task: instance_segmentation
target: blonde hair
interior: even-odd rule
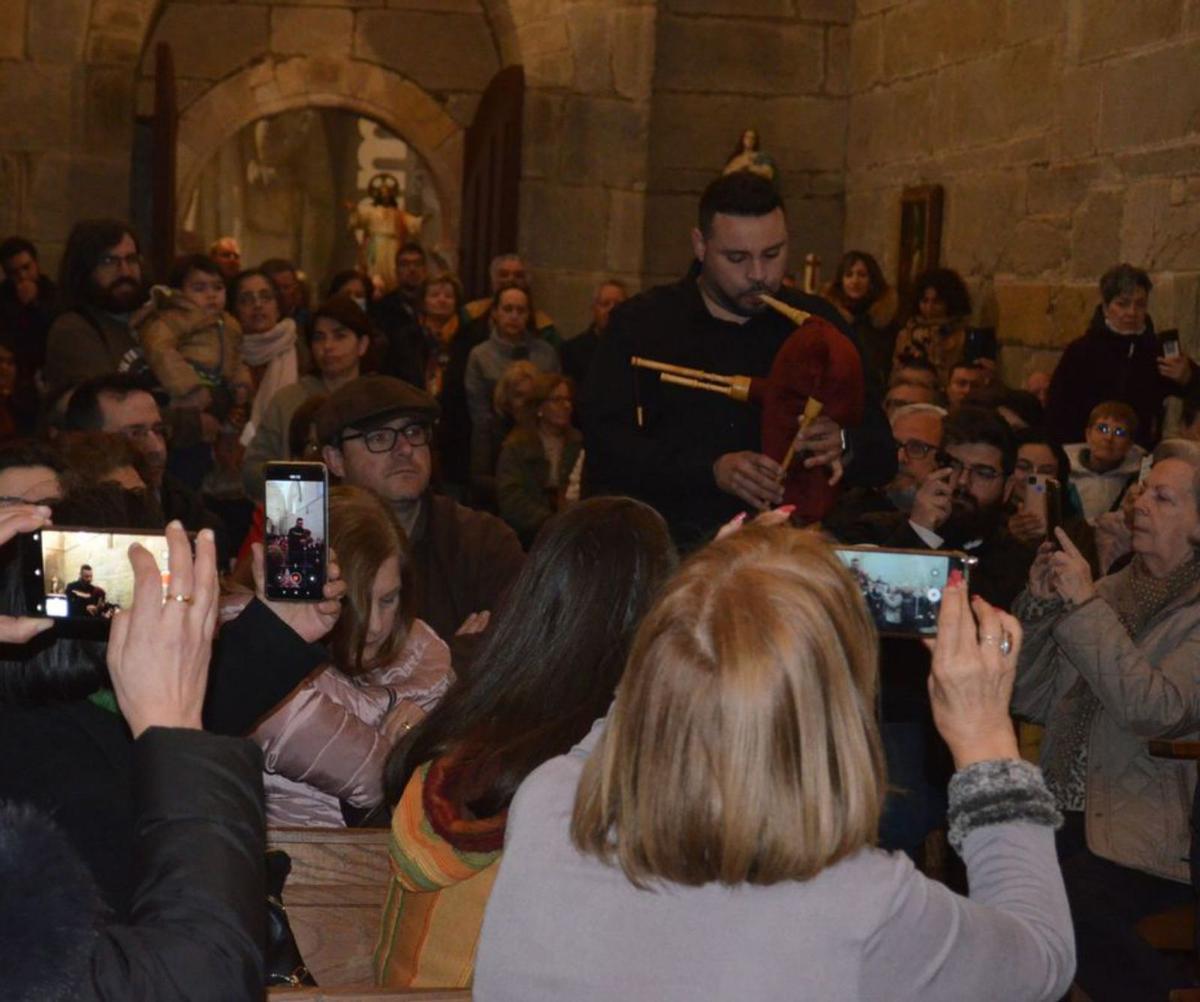
[[[680,884],[766,884],[810,878],[836,861],[875,841],[885,790],[885,771],[874,711],[877,667],[877,633],[854,580],[828,546],[814,534],[786,528],[749,527],[702,550],[684,565],[641,625],[601,741],[585,767],[576,795],[570,833],[579,850],[618,864],[637,887],[657,879]]]
[[[493,407],[496,412],[515,419],[513,408],[516,383],[527,380],[535,384],[541,372],[533,362],[525,359],[515,361],[508,365],[497,381],[493,393]]]

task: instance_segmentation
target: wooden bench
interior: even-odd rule
[[[268,993],[267,1000],[285,1002],[469,1002],[471,995],[470,989],[435,989],[315,988],[273,988]]]
[[[464,998],[470,995],[363,994],[374,984],[373,959],[390,872],[387,850],[389,831],[385,829],[362,829],[268,828],[268,848],[287,851],[293,864],[282,897],[301,954],[321,989],[360,986],[351,995],[313,994],[314,989],[285,997],[300,1000],[327,998],[355,999],[420,998]]]

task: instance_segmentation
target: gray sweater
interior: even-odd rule
[[[578,777],[600,731],[597,727],[577,749],[542,766],[522,785],[510,809],[502,864],[487,907],[478,953],[473,997],[476,1002],[613,999],[696,1000],[818,1000],[822,1002],[919,999],[925,1002],[1056,1000],[1068,990],[1074,971],[1074,950],[1069,912],[1049,826],[1016,821],[974,828],[962,844],[973,895],[964,899],[918,873],[906,856],[865,849],[806,881],[763,886],[665,886],[652,892],[635,889],[619,869],[577,852],[569,842],[569,824]]]

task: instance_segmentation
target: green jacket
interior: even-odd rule
[[[542,525],[555,511],[548,500],[546,488],[550,470],[550,466],[539,436],[523,428],[516,428],[506,439],[497,463],[496,474],[497,499],[501,516],[514,529],[524,545],[528,547]],[[582,449],[582,435],[573,427],[568,433],[558,471],[557,486],[560,490],[565,486]]]

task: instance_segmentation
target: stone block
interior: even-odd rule
[[[1169,40],[1177,36],[1180,29],[1183,0],[1087,0],[1085,14],[1079,21],[1079,56],[1081,60],[1092,60],[1127,51],[1150,43]]]
[[[173,47],[176,75],[200,79],[217,80],[266,52],[268,48],[268,7],[256,5],[217,6],[195,3],[171,3],[164,8],[149,46],[151,52],[158,41],[166,41]]]
[[[656,87],[685,91],[788,95],[817,93],[821,87],[824,33],[818,26],[709,18],[683,18],[660,14],[656,59]]]
[[[845,153],[845,103],[834,98],[786,97],[750,99],[742,96],[662,93],[655,97],[650,138],[651,173],[672,169],[707,170],[712,177],[724,165],[736,141],[746,128],[758,128],[764,148],[784,170],[842,170]]]
[[[535,18],[531,17],[520,23],[518,31],[522,53],[528,58],[550,53],[570,52],[571,47],[567,24],[560,11],[556,10]]]
[[[894,276],[897,254],[900,190],[887,187],[848,187],[845,196],[845,224],[843,232],[844,248],[865,250],[875,256],[890,281]]]
[[[442,12],[477,13],[481,10],[480,0],[350,0],[350,6],[385,6],[390,8]],[[307,0],[307,2],[328,2],[328,0]],[[345,4],[345,0],[338,1]]]
[[[0,59],[21,59],[25,58],[27,11],[27,0],[5,0],[0,5]]]
[[[1197,269],[1200,265],[1200,201],[1171,205],[1171,183],[1168,179],[1136,183],[1128,189],[1121,229],[1121,258],[1132,261],[1149,270],[1164,271]]]
[[[71,66],[5,61],[0,63],[0,120],[3,124],[3,143],[7,148],[28,151],[60,150],[68,148],[72,139],[73,107],[76,96],[76,81]],[[61,191],[56,198],[64,197]]]
[[[1090,67],[1082,70],[1065,70],[1060,79],[1059,135],[1062,157],[1080,158],[1092,155],[1097,150],[1102,92],[1102,74],[1094,68]]]
[[[566,8],[565,15],[568,37],[576,68],[574,89],[586,93],[602,93],[610,91],[613,86],[612,64],[609,55],[613,48],[612,27],[609,11],[603,6],[588,4]]]
[[[751,5],[742,0],[663,0],[661,7],[666,11],[687,14],[719,15],[731,17],[790,18],[795,12],[793,0],[757,0]],[[800,6],[807,6],[807,0],[800,0]]]
[[[1048,349],[1059,349],[1078,337],[1086,330],[1098,296],[1093,285],[1076,285],[1033,283],[1011,283],[997,280],[992,290],[997,310],[997,333],[1003,344]]]
[[[845,215],[845,206],[841,197],[819,197],[799,198],[790,197],[788,201],[789,255],[789,270],[802,271],[805,255],[815,253],[820,261],[823,275],[828,277],[841,255]]]
[[[1119,260],[1121,249],[1121,227],[1125,201],[1123,190],[1099,189],[1090,192],[1075,215],[1072,228],[1071,275],[1076,278],[1097,277]]]
[[[562,124],[566,99],[563,95],[539,90],[530,90],[525,94],[522,135],[522,172],[525,177],[548,178],[555,176],[558,166],[559,155],[558,144],[562,131]]]
[[[1039,277],[1047,273],[1057,273],[1062,267],[1070,252],[1070,233],[1066,227],[1041,220],[1025,219],[1020,221],[1013,227],[1000,261],[1000,271],[1024,277]]]
[[[873,86],[883,78],[884,56],[883,58],[884,17],[858,17],[851,26],[850,52],[849,89],[851,93],[859,93]]]
[[[646,192],[642,191],[609,190],[608,224],[605,257],[605,266],[611,273],[639,273],[643,264]]]
[[[522,183],[520,205],[521,227],[521,249],[535,262],[553,262],[557,267],[570,270],[601,271],[605,265],[605,236],[607,229],[608,196],[604,189],[597,186],[582,187],[541,181],[526,181]]]
[[[569,49],[548,52],[541,52],[530,55],[524,62],[525,75],[527,87],[557,88],[566,89],[573,87],[575,68],[574,58]]]
[[[847,27],[833,26],[826,29],[823,91],[831,95],[844,96],[849,92],[850,55],[850,32]]]
[[[1200,355],[1200,269],[1183,272],[1176,271],[1154,276],[1155,287],[1151,298],[1151,311],[1156,327],[1160,329],[1176,328],[1180,331],[1184,349],[1193,359]]]
[[[53,62],[75,62],[83,58],[85,38],[91,5],[90,0],[39,0],[29,9],[28,32],[28,50],[29,58],[36,61]]]
[[[276,54],[306,54],[317,52],[327,55],[349,54],[352,42],[354,16],[352,11],[323,8],[306,8],[274,7],[270,17],[270,39],[271,51]]]
[[[613,44],[610,55],[614,90],[621,96],[633,99],[648,99],[651,95],[654,72],[655,50],[655,7],[638,7],[618,10],[612,13],[613,21],[612,37],[619,40],[619,44]]]
[[[1189,141],[1170,146],[1166,148],[1118,152],[1114,155],[1114,159],[1123,176],[1135,180],[1143,177],[1174,176],[1186,174],[1196,170],[1200,160],[1200,141]]]
[[[942,251],[942,262],[965,274],[991,274],[995,272],[1015,221],[1019,216],[1017,210],[1024,200],[1024,180],[1013,172],[996,171],[977,173],[956,178],[946,186]]]
[[[448,94],[445,104],[446,111],[454,120],[464,127],[469,127],[473,121],[482,95],[475,93]]]
[[[11,234],[22,229],[24,159],[21,154],[3,153],[0,157],[0,232]]]
[[[127,67],[92,66],[86,69],[84,90],[84,127],[88,153],[108,153],[115,156],[128,155],[132,140],[133,108],[135,96],[135,82]]]
[[[1066,0],[1007,0],[1007,29],[1006,36],[1009,43],[1017,44],[1050,35],[1058,34],[1064,31],[1066,14]]]
[[[796,0],[795,5],[796,15],[800,20],[842,25],[849,25],[854,20],[854,0]]]
[[[482,91],[500,67],[495,47],[486,21],[481,15],[447,14],[385,10],[366,10],[358,13],[355,24],[354,53],[356,57],[373,61],[397,70],[428,90]]]
[[[1194,85],[1200,60],[1200,39],[1193,39],[1165,49],[1159,49],[1106,67],[1099,127],[1099,150],[1128,149],[1142,144],[1163,143],[1194,134],[1200,126],[1200,88]]]
[[[694,193],[682,194],[671,192],[647,192],[645,206],[645,239],[644,270],[648,276],[672,276],[676,279],[684,273],[693,259],[690,235],[696,224],[697,198]]]
[[[1082,163],[1058,165],[1035,164],[1028,169],[1026,177],[1026,211],[1032,215],[1055,215],[1072,214],[1081,206],[1100,170],[1099,165],[1094,161]]]
[[[627,101],[607,98],[570,96],[565,102],[562,129],[556,145],[559,154],[557,176],[568,183],[601,184],[612,187],[628,188],[646,181],[647,138],[649,125],[647,108]]]
[[[855,8],[856,16],[862,17],[889,10],[907,3],[912,0],[856,0]]]

